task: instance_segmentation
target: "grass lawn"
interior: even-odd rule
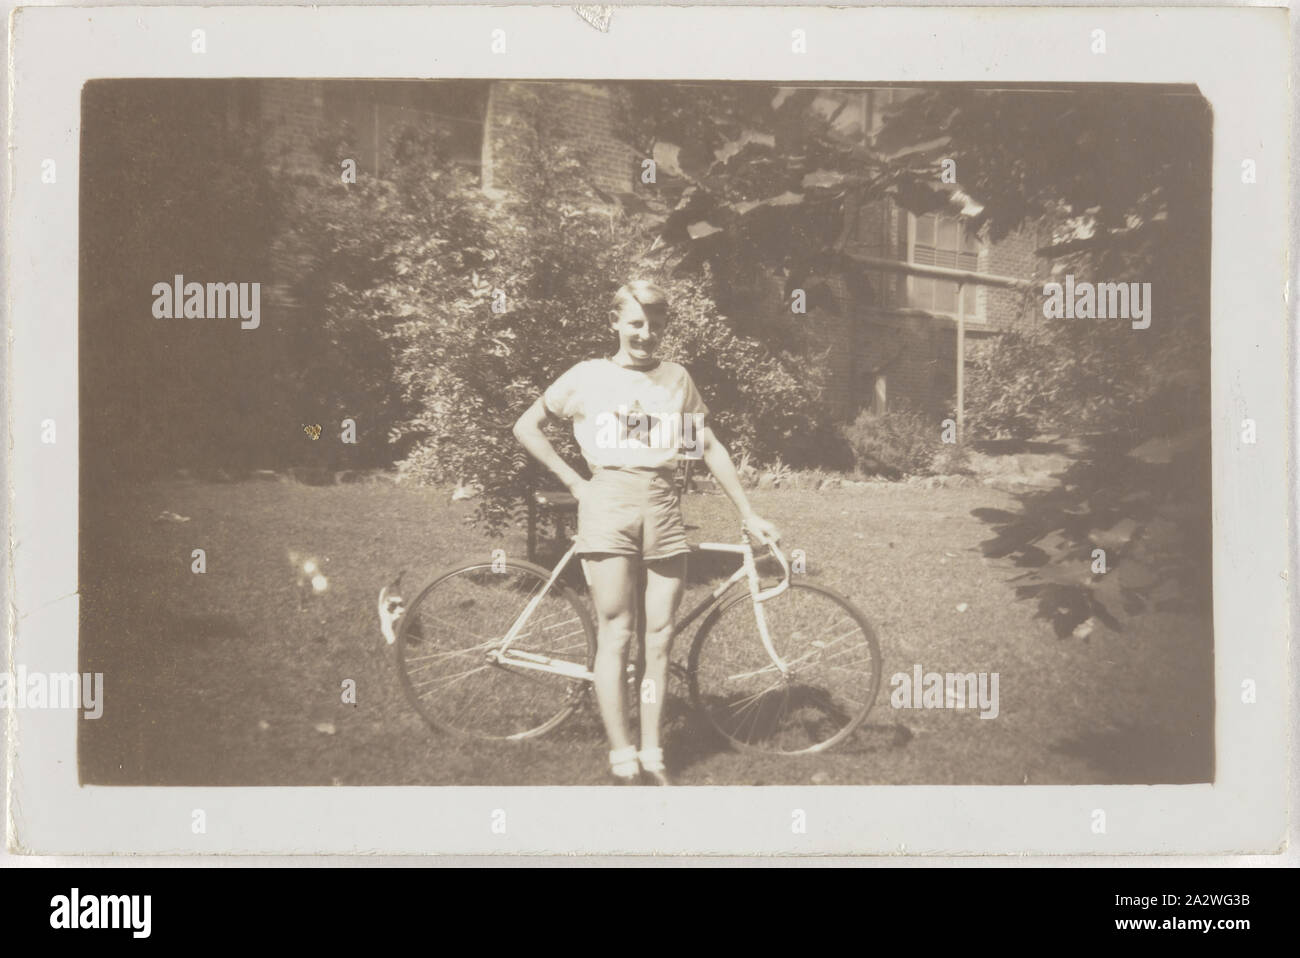
[[[105,673],[105,714],[99,721],[80,723],[80,770],[86,783],[198,785],[430,785],[603,784],[606,746],[592,707],[585,709],[545,739],[523,744],[484,744],[433,732],[401,694],[391,650],[380,636],[374,602],[379,588],[405,567],[408,593],[443,568],[490,556],[494,547],[523,555],[523,533],[490,540],[464,524],[473,502],[450,503],[447,491],[368,484],[316,487],[277,481],[229,483],[169,479],[82,500],[81,669]],[[828,754],[799,758],[766,757],[695,746],[705,738],[686,717],[674,724],[667,745],[681,784],[990,784],[1171,783],[1213,779],[1212,637],[1208,620],[1184,613],[1117,614],[1121,632],[1100,625],[1086,640],[1058,639],[1031,601],[1017,601],[1010,579],[1020,571],[1008,560],[984,558],[978,544],[993,534],[973,509],[1017,509],[1015,496],[983,486],[933,489],[881,482],[860,490],[751,491],[756,508],[782,528],[786,548],[806,551],[808,577],[850,597],[874,623],[884,652],[884,679],[875,707],[855,736]],[[889,678],[919,664],[925,672],[998,672],[999,714],[985,720],[974,710],[893,708]],[[736,541],[738,522],[724,496],[688,496],[683,509],[694,541]],[[322,559],[331,588],[301,611],[290,549]],[[724,570],[696,566],[683,608],[694,606]],[[206,550],[207,573],[191,573],[191,550]],[[345,679],[356,682],[356,706],[341,703]],[[188,523],[154,521],[164,509],[190,517]],[[678,638],[674,658],[684,659],[693,634]]]

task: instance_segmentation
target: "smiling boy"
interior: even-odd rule
[[[583,560],[598,620],[597,650],[593,672],[596,698],[609,741],[611,773],[616,784],[634,784],[642,777],[662,786],[670,784],[660,740],[663,694],[641,697],[641,748],[633,744],[627,726],[623,699],[626,656],[635,632],[639,604],[644,610],[645,680],[654,691],[665,689],[675,614],[684,590],[687,543],[674,476],[676,460],[684,454],[702,459],[739,512],[745,529],[761,540],[780,538],[775,526],[753,513],[729,455],[707,424],[709,410],[686,368],[654,357],[668,321],[668,298],[657,285],[641,279],[624,285],[615,294],[609,322],[620,343],[616,355],[580,362],[561,375],[517,421],[513,433],[523,446],[567,486],[579,501],[577,549]],[[547,419],[568,419],[593,477],[585,479],[560,457],[541,429]],[[641,571],[646,575],[643,594],[638,585]]]

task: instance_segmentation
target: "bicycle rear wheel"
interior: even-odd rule
[[[871,624],[847,599],[822,586],[797,582],[784,593],[761,604],[775,650],[789,668],[783,677],[761,642],[750,593],[737,593],[712,612],[698,631],[690,653],[689,669],[693,703],[719,733],[740,750],[794,755],[824,751],[844,740],[864,719],[874,703],[880,684],[882,664],[878,642]]]
[[[541,735],[559,725],[583,700],[586,681],[513,665],[490,662],[488,652],[500,648],[507,633],[532,599],[544,590],[551,573],[537,565],[520,561],[507,561],[494,567],[491,563],[469,565],[443,574],[421,592],[402,619],[395,649],[404,691],[416,710],[434,728],[486,739],[519,740]],[[557,582],[539,603],[512,644],[511,650],[592,668],[595,653],[595,630],[586,610],[571,590]]]

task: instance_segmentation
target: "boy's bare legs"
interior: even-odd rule
[[[637,573],[639,560],[628,556],[587,556],[584,563],[598,622],[597,649],[593,671],[593,682],[598,708],[611,747],[611,763],[617,775],[636,774],[635,748],[628,730],[624,703],[625,669],[627,652],[634,637],[636,625]]]
[[[640,709],[641,750],[642,764],[648,771],[663,771],[660,735],[660,723],[667,690],[667,679],[675,616],[684,592],[686,564],[686,554],[645,563],[645,585],[644,602],[646,629],[644,641],[645,663]]]

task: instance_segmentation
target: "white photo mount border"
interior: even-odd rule
[[[34,854],[352,853],[537,855],[554,853],[709,855],[1248,854],[1278,852],[1284,841],[1289,763],[1289,528],[1290,402],[1287,284],[1289,152],[1287,11],[1261,8],[1026,8],[618,7],[608,34],[593,30],[567,7],[283,7],[24,8],[13,19],[11,142],[10,248],[13,636],[5,660],[34,669],[77,672],[78,584],[78,167],[82,84],[106,77],[297,77],[762,80],[792,82],[1196,83],[1214,108],[1212,318],[1216,775],[1214,785],[611,789],[581,788],[127,788],[78,785],[75,712],[13,710],[6,823],[9,846]],[[1257,443],[1238,442],[1243,416],[1260,424]],[[1107,54],[1091,55],[1088,40],[1098,27],[1108,34]],[[56,420],[60,441],[42,444],[41,422]],[[492,31],[507,30],[507,53],[490,53]],[[794,29],[805,30],[810,54],[791,53]],[[1241,183],[1242,160],[1256,162],[1257,183]],[[206,53],[190,52],[194,29],[206,30]],[[42,183],[42,162],[55,159],[58,179]],[[205,811],[206,833],[190,831],[194,809]],[[1256,682],[1256,702],[1240,702],[1245,679]],[[1096,808],[1107,813],[1103,835],[1090,828]],[[790,829],[796,808],[806,815],[806,832]]]

